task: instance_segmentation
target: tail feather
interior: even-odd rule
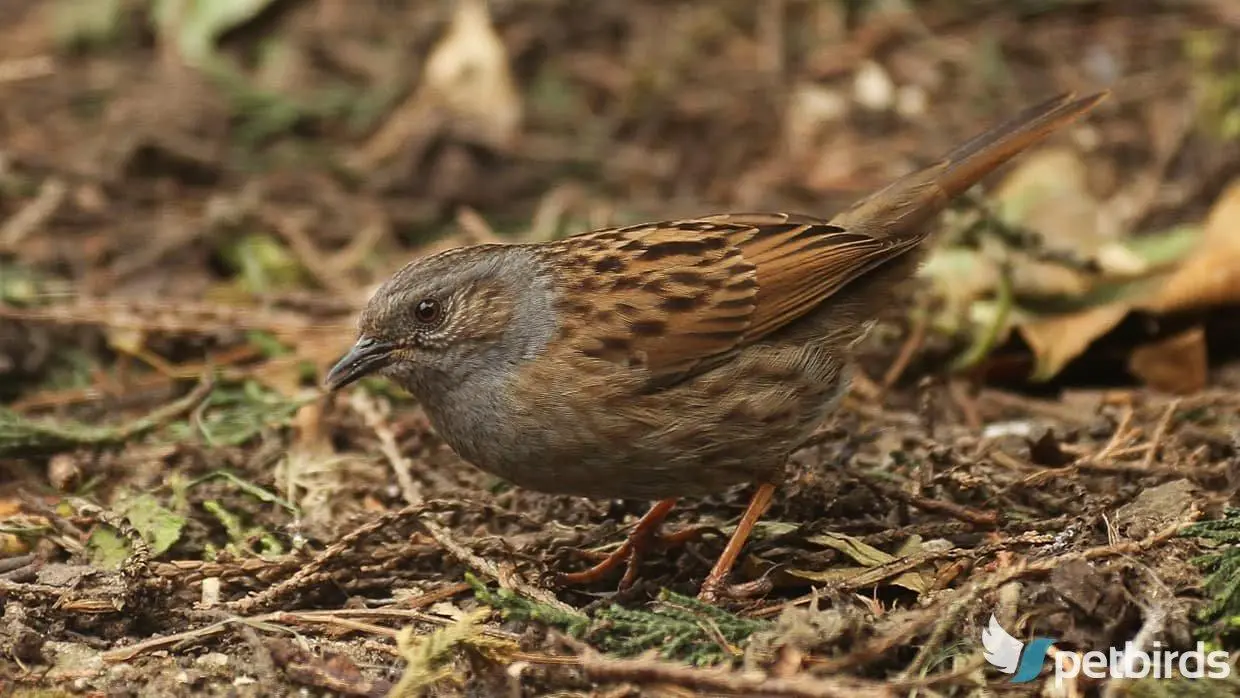
[[[920,239],[928,233],[925,224],[945,207],[950,200],[968,189],[989,173],[1013,157],[1089,111],[1109,95],[1107,90],[1084,98],[1076,99],[1074,94],[1068,93],[1026,109],[1017,115],[958,146],[935,164],[904,176],[853,205],[829,221],[851,231],[883,237],[911,237]]]

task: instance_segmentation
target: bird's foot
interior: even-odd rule
[[[599,581],[611,573],[614,569],[627,562],[627,567],[624,578],[630,577],[632,571],[636,566],[636,558],[641,546],[635,543],[634,536],[630,536],[617,550],[603,558],[600,562],[589,568],[581,571],[568,573],[563,572],[555,574],[554,581],[557,586],[573,586],[586,585]]]
[[[643,526],[639,525],[620,547],[604,557],[600,562],[585,570],[569,573],[560,573],[555,576],[555,583],[559,586],[573,586],[591,584],[606,577],[622,564],[627,566],[617,589],[622,591],[630,587],[636,580],[641,561],[650,551],[673,549],[700,538],[708,532],[718,532],[717,527],[706,525],[690,526],[671,533],[661,534],[656,526]]]
[[[769,577],[765,577],[740,584],[730,584],[723,578],[713,580],[709,577],[703,583],[697,597],[698,601],[709,604],[717,604],[721,599],[736,600],[747,600],[762,596],[770,592],[773,588],[773,584]]]
[[[743,547],[759,518],[769,506],[775,490],[775,484],[764,483],[755,492],[726,546],[702,585],[697,600],[707,603],[714,603],[722,597],[737,599],[750,598],[770,591],[773,586],[767,577],[741,585],[727,585],[727,579],[739,556]]]
[[[571,586],[591,584],[604,578],[620,565],[627,563],[627,567],[620,583],[620,590],[628,588],[636,579],[637,570],[644,553],[662,543],[659,528],[676,503],[676,499],[666,499],[658,502],[639,520],[631,533],[621,547],[607,556],[600,563],[579,572],[557,574],[554,579],[557,586]]]

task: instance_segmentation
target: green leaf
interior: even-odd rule
[[[101,525],[94,530],[88,539],[86,545],[90,561],[96,567],[105,569],[118,570],[130,554],[130,548],[128,543],[116,530],[109,526]]]
[[[151,554],[156,557],[165,552],[178,541],[185,523],[185,519],[163,507],[153,495],[141,494],[127,504],[125,516],[151,548]]]
[[[269,332],[259,331],[258,330],[247,332],[246,336],[249,342],[255,345],[265,358],[269,358],[286,356],[292,353],[290,349],[283,344],[275,335]]]
[[[1179,534],[1183,537],[1197,537],[1210,552],[1196,557],[1191,560],[1205,575],[1204,587],[1209,599],[1208,603],[1197,612],[1200,621],[1231,625],[1240,613],[1240,508],[1227,508],[1224,513],[1224,518],[1199,522],[1187,527]],[[1203,634],[1212,633],[1211,628],[1202,628]]]
[[[740,655],[740,650],[754,633],[771,629],[771,622],[741,617],[705,603],[664,590],[653,609],[629,609],[614,604],[597,610],[593,616],[559,609],[521,596],[507,589],[491,589],[470,573],[466,573],[465,579],[473,588],[478,601],[501,611],[505,619],[536,622],[558,628],[575,637],[584,638],[601,651],[626,656],[635,656],[653,649],[665,658],[700,666],[736,662]]]
[[[199,409],[198,418],[193,423],[177,422],[170,425],[169,432],[173,440],[182,441],[198,438],[214,447],[236,446],[244,443],[268,428],[277,428],[285,426],[291,417],[309,398],[301,400],[290,400],[250,380],[241,385],[216,388]]]
[[[124,10],[120,0],[58,0],[53,9],[52,21],[54,33],[59,43],[70,46],[96,44],[103,44],[115,38],[121,29]]]
[[[300,511],[297,506],[288,500],[268,490],[246,480],[227,470],[215,470],[189,482],[187,486],[191,488],[207,481],[218,479],[223,479],[243,492],[265,503],[279,505],[295,516],[301,516]]]
[[[185,524],[185,519],[162,506],[154,496],[143,493],[125,502],[122,507],[123,516],[149,546],[153,557],[161,555],[178,541]],[[132,553],[129,541],[116,529],[107,525],[100,525],[92,533],[86,544],[90,558],[96,566],[109,569],[118,569]]]
[[[1126,247],[1152,267],[1158,267],[1177,262],[1185,258],[1195,250],[1203,234],[1203,226],[1185,224],[1161,232],[1136,236],[1125,242]]]
[[[224,258],[240,276],[239,283],[246,292],[253,294],[261,294],[297,285],[302,279],[301,267],[293,254],[273,235],[265,233],[255,233],[242,236],[223,250]]]
[[[224,527],[230,539],[228,548],[239,554],[255,552],[261,557],[270,558],[284,553],[284,548],[278,538],[259,526],[246,526],[241,516],[229,510],[216,500],[205,500],[202,507],[217,519]]]
[[[272,4],[273,0],[153,0],[152,18],[160,34],[173,41],[184,59],[191,65],[202,65],[212,58],[215,42],[221,35],[251,20]]]

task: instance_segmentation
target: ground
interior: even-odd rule
[[[1236,695],[1238,680],[1064,679],[1056,688],[1052,661],[1032,683],[1016,684],[985,660],[982,636],[991,619],[1022,643],[1049,637],[1058,663],[1110,648],[1239,651],[1240,517],[1233,509],[1240,452],[1240,370],[1234,309],[1240,298],[1240,16],[1227,0],[1143,4],[1082,0],[854,2],[791,0],[665,3],[642,0],[460,2],[8,0],[0,12],[0,694],[10,695],[354,695],[763,696],[1055,694]],[[519,490],[462,462],[436,436],[412,398],[377,378],[332,396],[317,387],[328,366],[354,341],[354,316],[376,286],[409,258],[449,246],[496,239],[545,240],[602,225],[734,210],[788,210],[824,216],[1023,107],[1061,92],[1105,89],[1110,99],[942,217],[931,262],[861,348],[859,377],[836,417],[798,452],[734,575],[770,582],[762,597],[707,607],[692,599],[753,489],[679,503],[668,526],[707,524],[719,530],[645,560],[637,584],[619,593],[614,578],[585,589],[556,589],[548,572],[578,569],[616,545],[649,502],[588,500]]]

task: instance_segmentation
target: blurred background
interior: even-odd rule
[[[814,523],[892,548],[889,527],[928,525],[927,538],[995,521],[926,505],[923,495],[1016,517],[1074,550],[1115,541],[1113,510],[1168,480],[1193,483],[1141,511],[1171,513],[1232,501],[1240,407],[1240,3],[1229,0],[727,0],[688,2],[629,0],[6,0],[0,3],[0,556],[115,571],[135,554],[121,520],[151,546],[159,579],[222,574],[226,604],[289,577],[310,555],[356,527],[357,519],[441,496],[488,497],[489,508],[454,520],[456,536],[509,535],[540,561],[563,555],[571,524],[617,526],[642,503],[590,502],[516,491],[465,466],[439,443],[410,399],[377,380],[331,402],[314,385],[354,338],[354,316],[375,286],[412,257],[449,246],[494,240],[546,240],[596,227],[737,210],[784,210],[823,217],[1027,106],[1065,91],[1113,93],[1097,110],[1007,167],[943,216],[933,252],[905,306],[892,309],[866,346],[855,392],[843,418],[847,433],[885,435],[814,452],[769,518]],[[446,568],[439,544],[412,533],[417,545],[356,549],[319,569],[335,586],[305,597],[333,608],[348,595],[386,595],[394,584],[443,591],[473,564]],[[1077,570],[1063,585],[1100,590],[1093,603],[1045,621],[1057,632],[1071,625],[1079,646],[1104,646],[1142,628],[1145,582]],[[185,584],[152,607],[164,615],[111,634],[127,643],[182,627],[180,611],[201,600]],[[1176,565],[1159,583],[1182,601],[1207,582],[1183,557],[1149,546],[1145,564]],[[1234,578],[1223,575],[1212,616],[1171,615],[1181,639],[1240,609]],[[931,666],[891,645],[847,665],[871,677]],[[651,577],[684,587],[706,564],[686,557]],[[710,500],[684,519],[738,514],[740,498]],[[900,595],[962,584],[939,569]],[[296,587],[287,596],[231,611],[297,607]],[[81,496],[114,516],[63,508]],[[845,478],[821,478],[823,462],[853,468]],[[951,544],[988,552],[978,535]],[[814,575],[779,582],[802,592]],[[1008,439],[994,456],[985,439]],[[1108,595],[1129,582],[1130,597]]]

